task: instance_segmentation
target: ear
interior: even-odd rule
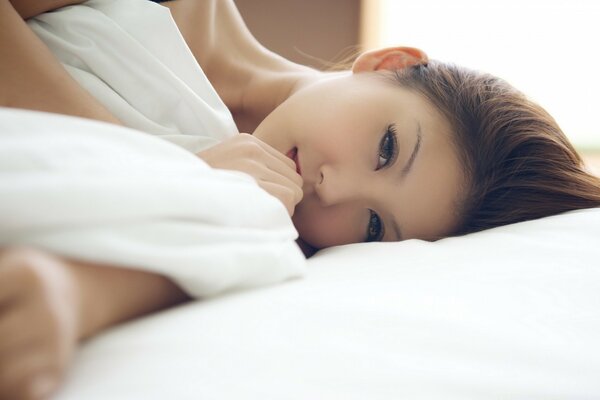
[[[420,64],[425,64],[429,61],[426,53],[419,49],[408,47],[392,47],[381,49],[368,51],[361,54],[353,63],[352,68],[352,73],[367,72],[371,72],[379,70],[393,70],[400,69]]]

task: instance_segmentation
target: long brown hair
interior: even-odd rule
[[[454,65],[433,60],[424,65],[418,65],[396,71],[394,80],[403,87],[414,90],[424,96],[449,120],[454,131],[454,144],[464,167],[467,183],[464,195],[457,210],[461,223],[453,235],[460,235],[498,226],[552,215],[572,210],[600,206],[600,178],[592,175],[585,170],[582,160],[556,122],[545,110],[500,78]]]

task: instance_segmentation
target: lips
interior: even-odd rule
[[[301,170],[299,161],[297,156],[298,154],[297,148],[295,147],[289,151],[287,151],[289,152],[285,155],[289,158],[293,160],[296,166],[296,171],[300,176],[301,174]]]

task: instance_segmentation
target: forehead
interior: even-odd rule
[[[408,88],[399,84],[391,72],[377,72],[375,73],[360,73],[352,75],[350,87],[357,93],[362,92],[362,96],[347,96],[352,101],[363,106],[373,105],[381,112],[375,112],[374,115],[384,115],[388,118],[393,117],[401,122],[418,118],[427,121],[431,128],[449,135],[452,129],[449,121],[425,96],[414,89]]]

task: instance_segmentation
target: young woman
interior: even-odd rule
[[[252,175],[263,188],[281,200],[292,217],[306,253],[333,245],[375,240],[394,241],[414,238],[432,240],[600,204],[600,181],[585,171],[580,158],[552,118],[541,108],[498,78],[428,59],[423,50],[407,47],[388,48],[361,53],[349,71],[325,73],[289,62],[262,47],[247,30],[232,1],[177,0],[165,3],[198,63],[233,116],[239,131],[253,133],[235,136],[197,154],[215,168],[236,169]],[[0,342],[0,393],[3,398],[42,398],[57,388],[78,341],[116,323],[184,301],[188,297],[168,279],[150,273],[96,265],[66,259],[30,249],[3,249],[0,255],[0,336],[10,339]],[[0,4],[0,74],[3,90],[0,100],[2,105],[54,112],[119,123],[119,119],[78,85],[21,19],[80,1],[4,1]],[[103,295],[108,287],[112,296]]]

